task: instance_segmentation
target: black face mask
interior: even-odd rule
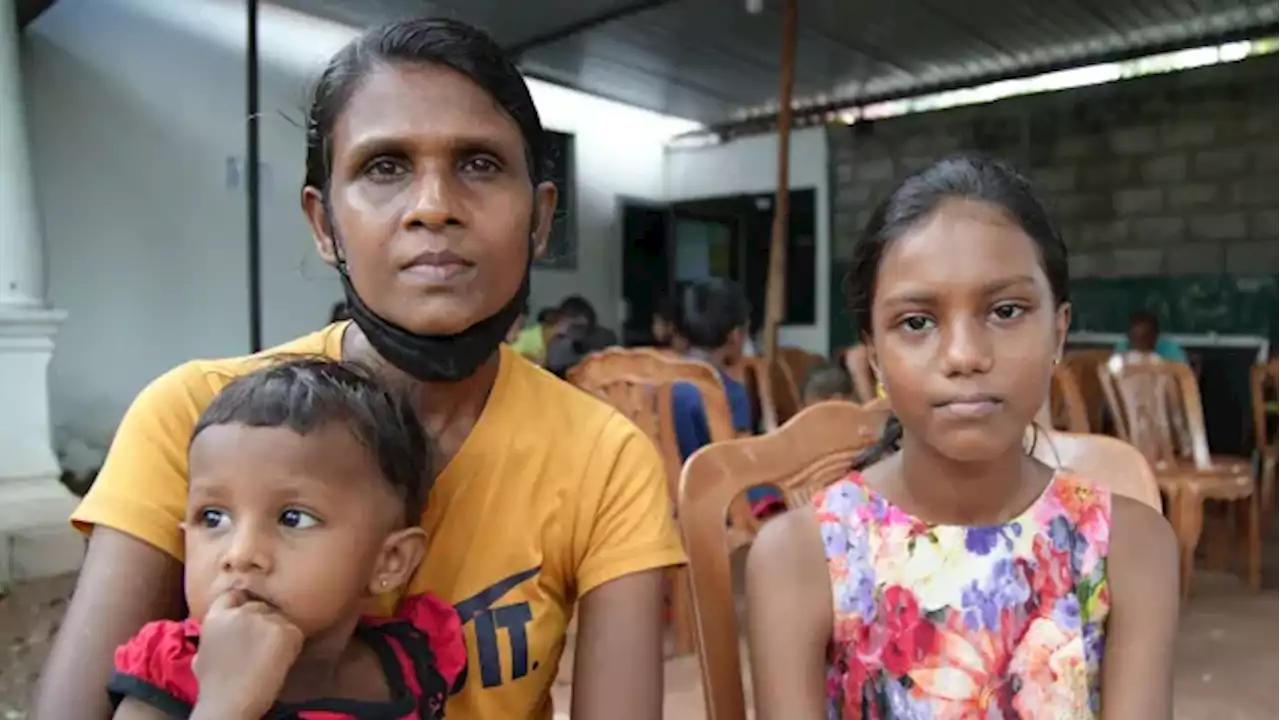
[[[456,334],[431,335],[412,332],[378,315],[365,305],[354,288],[347,271],[345,260],[339,259],[338,268],[351,317],[377,352],[392,365],[420,381],[429,382],[457,382],[472,376],[498,349],[513,324],[525,308],[530,288],[530,264],[526,264],[525,274],[520,287],[510,301],[494,314]]]

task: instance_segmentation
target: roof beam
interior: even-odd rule
[[[974,75],[957,79],[931,83],[922,83],[899,90],[835,100],[825,104],[797,109],[796,120],[803,124],[827,114],[881,102],[969,88],[1000,81],[1027,77],[1092,65],[1123,61],[1196,47],[1217,45],[1230,42],[1259,39],[1280,33],[1280,23],[1270,22],[1255,27],[1106,52],[1088,54],[1070,60],[1031,64],[1012,69]],[[774,132],[779,120],[777,112],[744,120],[711,124],[696,133],[709,133],[727,136]]]
[[[626,4],[548,31],[507,46],[503,49],[513,58],[518,58],[531,50],[561,41],[613,21],[621,19],[668,4],[671,0],[638,0]]]

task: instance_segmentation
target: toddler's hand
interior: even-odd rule
[[[244,591],[234,590],[220,595],[209,609],[202,624],[198,652],[194,661],[194,671],[199,683],[199,699],[197,704],[202,716],[259,718],[267,714],[279,695],[288,672],[300,653],[304,638],[300,630],[266,603],[249,600]],[[220,712],[208,715],[214,703]]]

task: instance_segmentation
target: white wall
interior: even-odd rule
[[[775,192],[777,185],[777,160],[778,144],[776,135],[761,135],[739,139],[723,144],[692,148],[674,148],[667,150],[665,174],[666,198],[671,201],[729,195]],[[830,309],[830,222],[826,132],[820,127],[793,132],[791,136],[789,171],[789,184],[792,189],[814,188],[816,197],[815,302],[815,323],[811,325],[787,325],[779,329],[779,344],[804,348],[823,355],[828,354]]]
[[[52,412],[60,444],[70,434],[104,446],[132,397],[151,378],[186,359],[237,354],[248,351],[245,189],[228,177],[227,160],[243,159],[245,143],[244,3],[234,0],[59,0],[25,31],[22,55],[36,188],[44,225],[49,301],[68,312],[50,370]],[[305,150],[298,123],[305,112],[306,87],[330,54],[355,35],[352,29],[265,5],[260,16],[264,340],[271,345],[321,326],[341,292],[333,271],[318,262],[296,201]],[[622,284],[618,196],[659,199],[664,195],[662,142],[694,125],[531,80],[531,90],[547,127],[576,134],[576,271],[534,271],[533,305],[552,304],[569,293],[582,293],[597,306],[605,323],[616,324]]]

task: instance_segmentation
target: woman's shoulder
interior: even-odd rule
[[[632,438],[644,434],[633,422],[611,405],[545,370],[504,346],[503,362],[511,364],[508,384],[503,390],[503,402],[508,404],[509,411],[522,417],[539,419],[525,426],[530,430],[575,443],[602,443],[610,447],[627,444]]]

